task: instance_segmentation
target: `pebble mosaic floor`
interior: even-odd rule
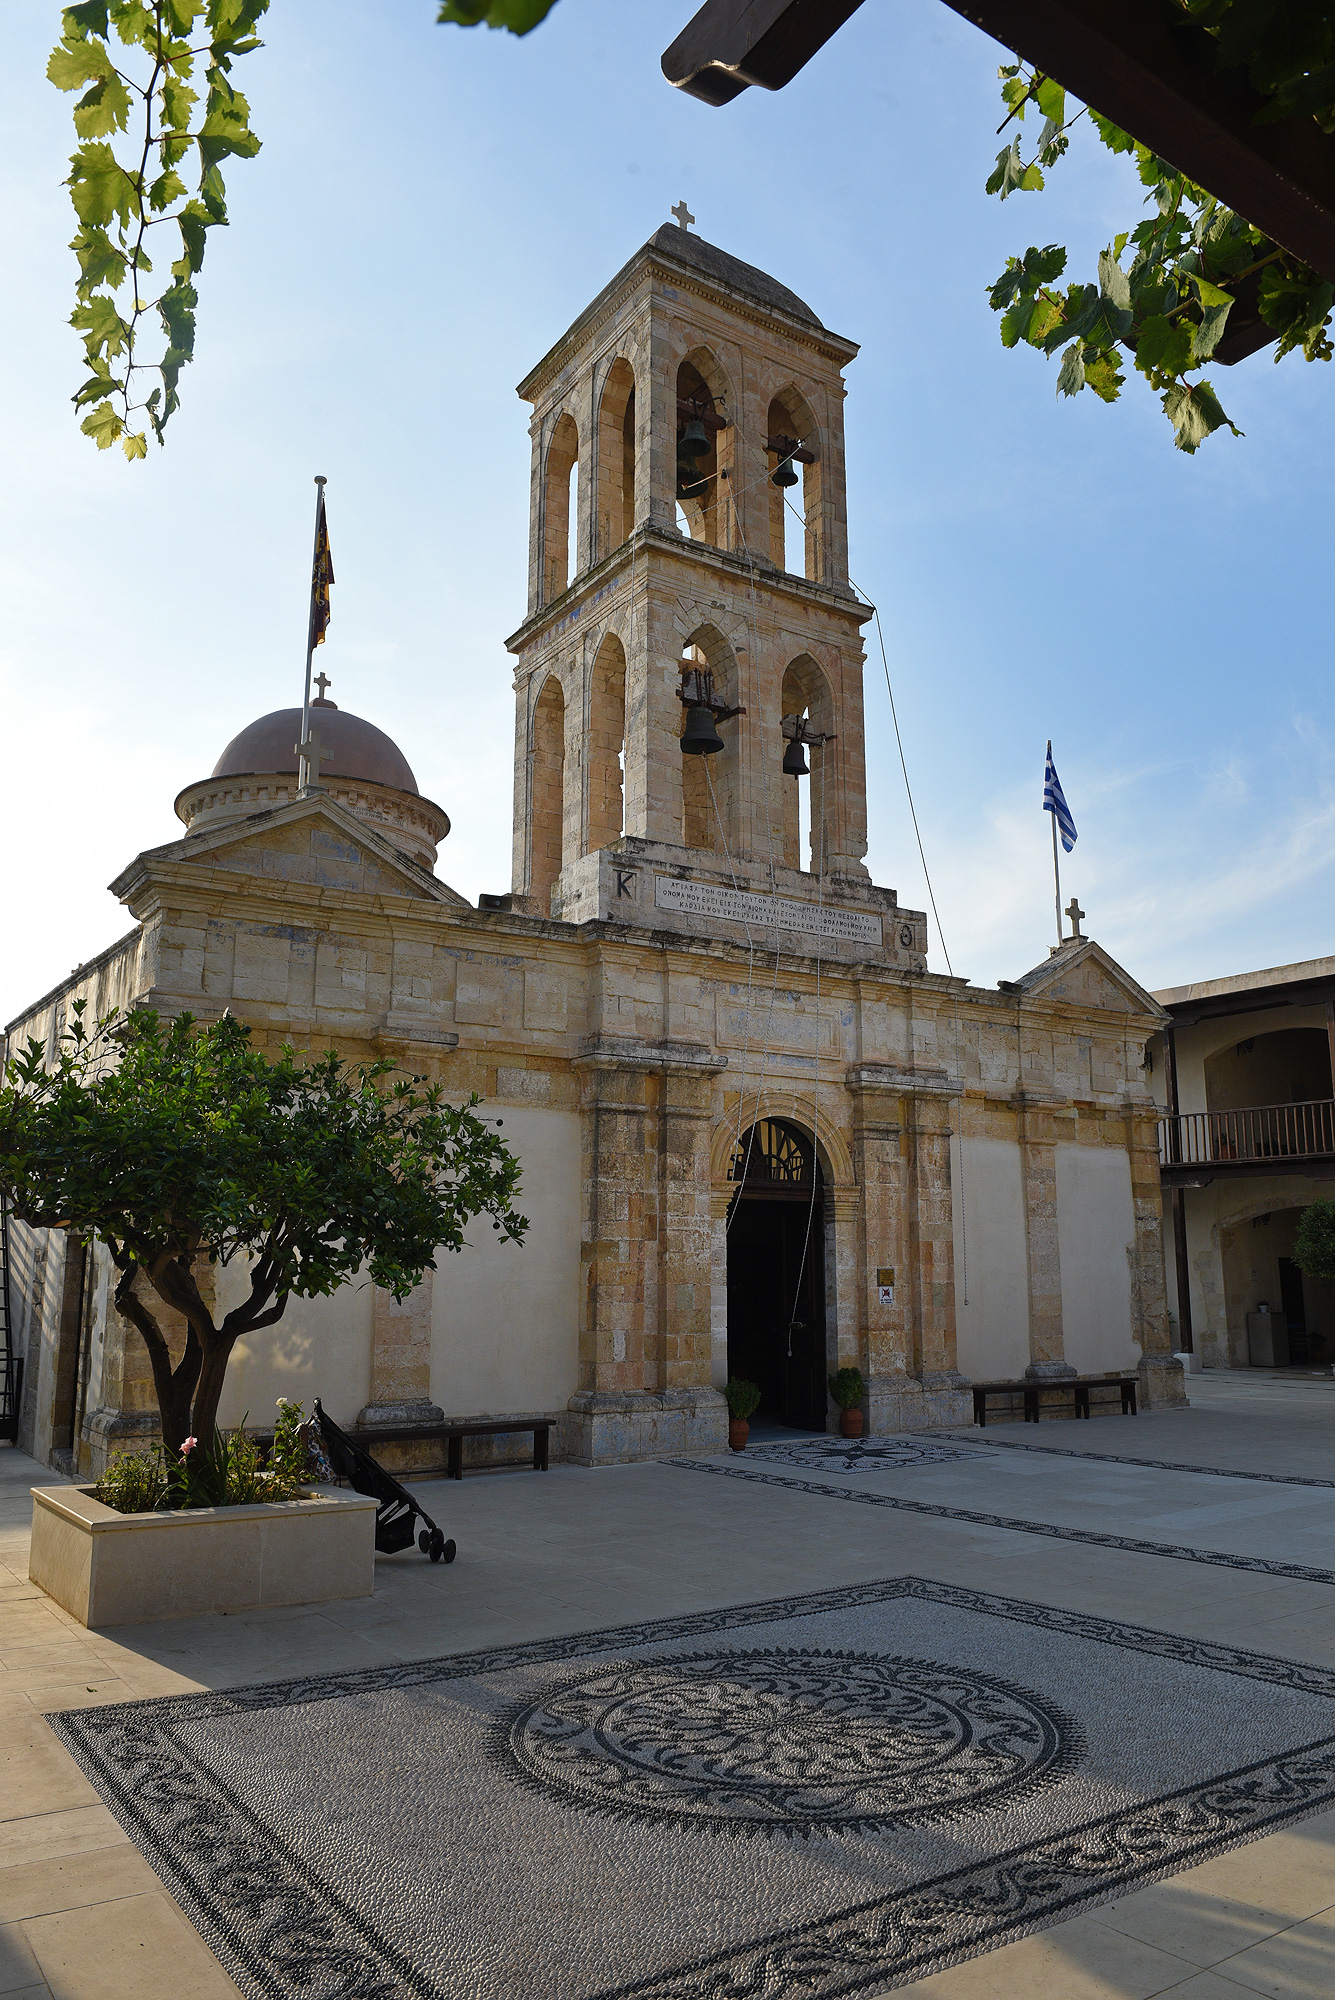
[[[354,1671],[53,1714],[52,1726],[243,1992],[263,2000],[685,2000],[881,1993],[1045,1927],[1335,1803],[1335,1669],[909,1575],[724,1609]]]

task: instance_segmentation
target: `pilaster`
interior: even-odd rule
[[[1030,1360],[1025,1373],[1032,1380],[1062,1379],[1078,1372],[1065,1359],[1056,1176],[1056,1133],[1052,1116],[1057,1102],[1023,1090],[1016,1095],[1024,1184],[1029,1313]]]

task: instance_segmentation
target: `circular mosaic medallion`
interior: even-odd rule
[[[707,1654],[607,1665],[556,1684],[505,1717],[502,1759],[531,1782],[585,1807],[644,1816],[666,1816],[736,1830],[809,1831],[872,1827],[992,1804],[1062,1766],[1076,1746],[1067,1720],[1026,1692],[988,1675],[927,1660],[866,1654],[772,1650]]]

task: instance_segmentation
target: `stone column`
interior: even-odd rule
[[[1065,1358],[1064,1349],[1055,1156],[1057,1137],[1053,1123],[1054,1101],[1036,1097],[1033,1093],[1019,1092],[1016,1097],[1024,1181],[1028,1278],[1030,1361],[1025,1370],[1026,1378],[1038,1381],[1071,1378],[1078,1372]]]
[[[897,1087],[865,1081],[859,1086],[850,1078],[853,1112],[852,1134],[854,1165],[862,1195],[861,1238],[862,1285],[867,1332],[868,1429],[872,1433],[894,1432],[903,1428],[906,1393],[920,1401],[919,1386],[910,1379],[911,1338],[908,1312],[907,1251],[904,1223],[906,1161],[902,1155],[902,1103]],[[877,1276],[878,1269],[893,1270],[893,1303],[882,1303]]]
[[[1147,1408],[1184,1404],[1187,1400],[1183,1366],[1173,1353],[1167,1310],[1157,1108],[1153,1104],[1125,1103],[1127,1149],[1130,1157],[1135,1234],[1131,1276],[1133,1329],[1143,1353],[1139,1366],[1142,1403]]]
[[[907,1100],[909,1127],[909,1192],[908,1229],[909,1271],[916,1336],[916,1370],[925,1395],[959,1390],[964,1384],[956,1364],[955,1290],[953,1248],[953,1193],[951,1164],[952,1106],[959,1093],[943,1078],[940,1083],[918,1087]]]
[[[713,1075],[668,1072],[661,1077],[659,1111],[659,1189],[660,1353],[659,1386],[662,1391],[694,1390],[711,1384],[712,1314],[710,1142],[713,1117]]]
[[[863,1287],[867,1304],[870,1420],[872,1431],[910,1430],[969,1421],[969,1407],[956,1359],[953,1253],[953,1194],[950,1157],[951,1109],[958,1091],[944,1071],[900,1070],[892,1066],[862,1065],[848,1073],[853,1094],[855,1160],[864,1195]],[[893,1268],[893,1303],[881,1303],[877,1272]]]
[[[401,1302],[380,1285],[373,1288],[373,1321],[369,1401],[356,1419],[360,1428],[390,1427],[445,1422],[445,1412],[430,1399],[433,1271],[428,1269],[417,1287]]]
[[[591,1044],[580,1058],[584,1207],[580,1339],[580,1388],[571,1399],[571,1456],[587,1463],[624,1461],[678,1449],[716,1448],[726,1441],[726,1405],[712,1383],[712,1236],[708,1153],[712,1078],[725,1061],[692,1044],[657,1044],[619,1037]]]

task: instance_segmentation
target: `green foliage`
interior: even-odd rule
[[[1322,1199],[1312,1203],[1303,1211],[1296,1237],[1293,1260],[1304,1274],[1316,1278],[1335,1278],[1335,1201]]]
[[[277,1436],[267,1464],[257,1442],[246,1434],[243,1424],[226,1436],[215,1428],[211,1451],[200,1451],[196,1438],[186,1438],[176,1453],[159,1446],[148,1452],[122,1456],[112,1461],[94,1491],[96,1497],[122,1514],[287,1501],[297,1497],[305,1477],[306,1442],[297,1445],[295,1435],[300,1418],[300,1406],[287,1406],[296,1412],[297,1423],[284,1424],[284,1411],[280,1404],[279,1428],[285,1439],[280,1451]]]
[[[1117,400],[1124,382],[1120,358],[1124,352],[1160,399],[1178,448],[1192,454],[1208,436],[1225,427],[1240,435],[1200,371],[1216,351],[1241,288],[1254,279],[1260,316],[1279,336],[1275,361],[1300,348],[1308,361],[1330,359],[1334,286],[1149,148],[1093,109],[1078,109],[1068,118],[1064,95],[1053,79],[1016,62],[1000,68],[1006,126],[1034,106],[1045,122],[1028,162],[1017,134],[985,185],[1001,197],[1044,188],[1044,175],[1067,150],[1071,128],[1086,116],[1104,147],[1133,159],[1152,214],[1114,239],[1098,258],[1098,282],[1057,285],[1068,257],[1056,244],[1012,258],[988,292],[1006,348],[1024,343],[1050,356],[1061,350],[1056,392],[1070,398],[1088,387],[1106,402]],[[1252,87],[1268,100],[1256,122],[1312,116],[1325,132],[1335,132],[1335,9],[1276,6],[1272,0],[1173,0],[1201,36],[1213,38],[1203,53],[1221,70],[1245,68]]]
[[[252,158],[261,147],[250,127],[248,102],[229,82],[234,59],[262,46],[254,31],[270,0],[85,0],[62,11],[62,37],[47,66],[48,79],[63,92],[82,91],[72,113],[78,140],[67,183],[80,228],[71,244],[79,264],[73,325],[83,338],[88,375],[72,400],[85,413],[80,428],[103,450],[118,442],[130,461],[147,455],[147,430],[131,428],[137,411],[162,445],[165,425],[179,405],[180,369],[193,357],[198,297],[194,282],[204,257],[207,230],[228,223],[221,163],[230,157]],[[169,281],[151,297],[150,231],[164,225],[180,235],[180,256],[168,262]],[[163,338],[157,361],[138,360],[151,313],[156,313]],[[193,196],[179,170],[188,159],[197,184]],[[141,397],[136,377],[158,375],[159,380]],[[161,257],[171,260],[170,232]],[[199,90],[191,83],[202,63]]]
[[[724,1387],[723,1393],[727,1402],[731,1418],[735,1421],[747,1421],[760,1403],[762,1393],[758,1385],[742,1379],[730,1377]]]
[[[520,1242],[528,1224],[511,1206],[521,1170],[498,1136],[468,1105],[455,1106],[417,1077],[388,1081],[394,1064],[350,1065],[334,1051],[306,1057],[285,1046],[272,1060],[250,1045],[251,1030],[229,1014],[202,1028],[187,1014],[166,1022],[149,1009],[109,1015],[89,1031],[80,1001],[51,1061],[35,1039],[11,1061],[12,1082],[0,1087],[0,1190],[19,1219],[37,1227],[67,1227],[103,1240],[120,1275],[114,1302],[148,1344],[167,1448],[178,1457],[187,1435],[210,1440],[203,1456],[212,1459],[215,1418],[229,1354],[237,1338],[280,1319],[291,1296],[327,1296],[361,1272],[402,1300],[434,1263],[438,1249],[460,1250],[469,1221],[484,1214],[505,1240]],[[216,1324],[199,1281],[237,1259],[248,1271],[250,1292]],[[175,1366],[151,1296],[186,1320],[185,1349]]]
[[[168,1487],[167,1464],[161,1448],[149,1452],[121,1455],[112,1460],[94,1490],[95,1498],[121,1513],[140,1513],[154,1511],[165,1505]]]
[[[440,23],[474,26],[484,22],[489,28],[506,29],[517,35],[525,35],[544,20],[556,0],[443,0],[437,18]]]
[[[316,1476],[313,1460],[311,1423],[305,1418],[302,1404],[280,1396],[277,1400],[278,1413],[273,1444],[268,1457],[268,1470],[280,1478],[300,1484]]]
[[[849,1409],[859,1406],[865,1398],[865,1382],[859,1369],[850,1366],[842,1368],[827,1378],[829,1394],[835,1406],[841,1410]]]

